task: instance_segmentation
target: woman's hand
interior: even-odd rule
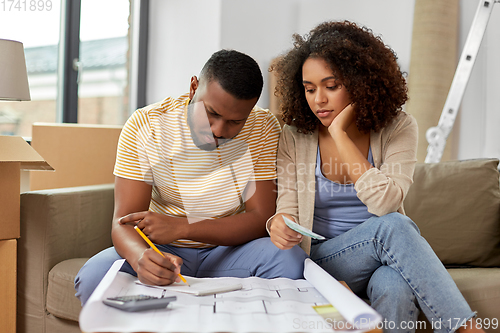
[[[183,262],[181,258],[169,253],[162,252],[165,257],[162,257],[159,253],[148,247],[142,254],[138,261],[138,266],[136,270],[140,282],[151,285],[168,285],[174,282],[180,282],[179,274],[180,272],[180,268]]]
[[[293,221],[294,219],[293,217],[287,214],[276,214],[270,222],[269,228],[271,241],[280,249],[285,250],[289,249],[301,242],[303,238],[302,234],[299,233],[291,229],[286,225],[284,221],[283,216],[285,216]]]
[[[162,214],[149,211],[142,211],[144,212],[131,213],[119,219],[119,223],[122,225],[129,223],[135,223],[151,241],[157,244],[167,244],[178,239],[185,238],[186,230],[188,223],[187,219],[172,217]]]
[[[355,121],[355,111],[352,103],[346,106],[334,119],[328,128],[329,133],[335,138],[334,134],[341,132],[346,132],[347,128]]]

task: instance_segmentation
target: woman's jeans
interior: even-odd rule
[[[417,323],[418,305],[433,326],[434,332],[452,332],[475,315],[470,308],[451,277],[424,238],[420,236],[419,228],[407,217],[398,213],[392,213],[384,216],[371,218],[340,236],[324,241],[313,241],[310,255],[313,260],[338,280],[345,281],[352,290],[361,297],[368,297],[373,308],[384,317],[384,332],[413,332],[421,323]]]

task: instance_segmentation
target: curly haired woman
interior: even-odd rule
[[[281,112],[285,123],[278,150],[278,193],[277,212],[266,224],[272,241],[279,249],[288,249],[299,243],[315,262],[337,279],[345,281],[355,293],[370,300],[371,304],[384,318],[385,332],[413,332],[420,308],[428,319],[436,332],[475,332],[475,316],[448,273],[411,219],[404,215],[403,201],[411,184],[416,161],[417,125],[413,117],[401,110],[408,98],[405,79],[398,65],[396,54],[367,28],[348,21],[322,23],[304,37],[294,35],[294,47],[270,67],[278,77],[276,94],[281,100]],[[325,236],[326,240],[312,240],[290,229],[283,220],[283,215],[318,234]]]

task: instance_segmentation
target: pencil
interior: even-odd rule
[[[136,226],[134,226],[134,228],[139,234],[150,246],[150,247],[158,253],[165,258],[164,254],[156,247],[142,231],[141,229],[140,229]],[[179,273],[178,275],[181,280],[186,284],[189,286],[190,286],[189,284],[183,276]]]

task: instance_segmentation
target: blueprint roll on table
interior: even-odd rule
[[[363,330],[376,328],[382,320],[381,315],[330,275],[312,260],[308,258],[305,260],[304,271],[304,277],[336,308],[345,319],[355,327]]]

